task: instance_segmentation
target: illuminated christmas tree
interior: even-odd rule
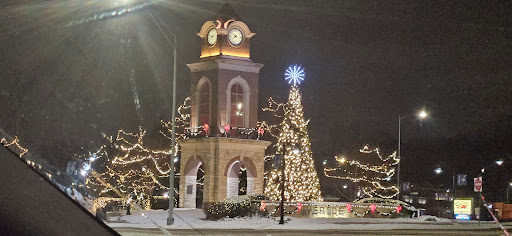
[[[280,134],[274,134],[269,130],[277,139],[277,143],[273,146],[276,154],[280,155],[285,162],[285,185],[285,201],[322,201],[319,179],[313,162],[311,147],[307,129],[309,121],[305,121],[303,110],[300,91],[297,85],[304,78],[304,70],[299,66],[292,66],[287,70],[286,77],[292,85],[287,104],[277,104],[270,98],[270,104],[266,111],[272,111],[276,114],[281,108],[283,112],[283,119],[280,125],[276,126],[267,126],[267,129],[278,128]],[[278,168],[270,171],[267,175],[265,194],[272,200],[281,200],[281,176],[282,170]]]
[[[356,183],[360,183],[358,187],[358,198],[371,197],[392,198],[399,194],[398,186],[388,183],[395,174],[395,166],[400,162],[400,158],[397,155],[396,151],[387,157],[383,157],[380,152],[379,148],[371,149],[368,144],[358,151],[363,154],[360,159],[364,159],[366,155],[374,155],[374,157],[366,158],[368,162],[364,163],[359,160],[349,160],[344,157],[336,157],[339,166],[334,168],[324,168],[324,172],[327,177],[349,180]],[[355,167],[355,171],[349,171],[350,167]],[[368,164],[377,162],[380,164]]]

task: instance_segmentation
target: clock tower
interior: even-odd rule
[[[228,16],[237,15],[229,4],[225,4],[217,15],[216,20],[204,22],[198,34],[201,42],[201,49],[200,62],[187,64],[191,71],[191,123],[193,127],[208,125],[211,130],[210,136],[218,136],[223,133],[226,126],[244,128],[255,128],[257,124],[258,98],[258,74],[263,65],[258,63],[254,63],[250,58],[250,40],[255,35],[244,22]]]
[[[199,188],[202,188],[204,207],[214,202],[238,195],[243,188],[246,194],[258,194],[263,193],[263,178],[265,149],[271,142],[259,140],[257,134],[258,88],[259,72],[263,65],[252,61],[250,57],[250,40],[255,35],[244,22],[240,20],[236,13],[229,4],[225,4],[217,14],[214,20],[206,21],[197,34],[200,38],[201,52],[199,62],[187,64],[191,71],[191,110],[190,139],[180,140],[182,150],[180,171],[180,207],[198,207],[196,200],[201,197]],[[197,174],[199,169],[204,170],[204,181],[203,185],[197,185]],[[246,183],[240,184],[239,174],[246,170]]]

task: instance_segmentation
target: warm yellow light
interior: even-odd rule
[[[418,115],[420,119],[424,119],[429,115],[425,112],[427,111],[420,111],[418,114]]]

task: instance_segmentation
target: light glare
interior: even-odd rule
[[[418,114],[419,118],[424,119],[429,115],[425,112],[427,111],[422,111]]]

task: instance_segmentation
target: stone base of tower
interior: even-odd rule
[[[241,167],[245,167],[247,174],[247,194],[263,194],[263,180],[265,149],[272,143],[268,141],[219,137],[210,137],[206,138],[180,140],[181,152],[180,180],[179,189],[180,196],[179,201],[179,207],[184,208],[196,208],[197,180],[197,172],[200,167],[204,170],[203,201],[203,205],[208,205],[211,203],[221,201],[228,197],[232,197],[238,195],[238,173]]]

